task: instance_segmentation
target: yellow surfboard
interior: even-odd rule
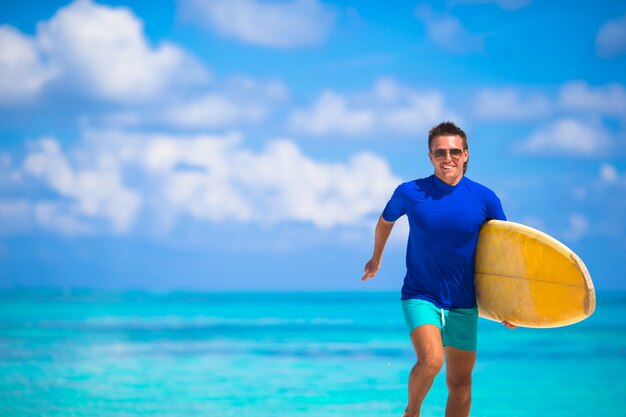
[[[476,252],[475,281],[479,316],[500,322],[505,321],[519,326],[541,328],[558,327],[576,323],[590,316],[595,309],[595,294],[594,287],[587,269],[579,257],[562,243],[544,233],[527,226],[512,222],[492,220],[485,223],[481,229]]]

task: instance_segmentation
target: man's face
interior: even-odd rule
[[[463,149],[463,142],[461,137],[457,135],[455,136],[438,136],[433,140],[431,149],[429,153],[429,158],[435,169],[435,174],[440,180],[449,185],[456,185],[461,179],[463,175],[463,169],[464,163],[469,159],[469,153],[467,149]]]

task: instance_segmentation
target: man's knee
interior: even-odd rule
[[[433,377],[437,376],[442,368],[444,361],[443,355],[431,354],[418,359],[417,365],[423,373],[429,376]]]
[[[468,395],[471,393],[472,379],[471,373],[467,374],[461,375],[452,375],[448,374],[446,378],[448,389],[451,394]]]

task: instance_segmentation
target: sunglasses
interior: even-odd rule
[[[445,158],[447,153],[449,153],[451,157],[455,159],[459,159],[462,155],[463,154],[463,150],[458,148],[454,148],[450,149],[437,149],[433,151],[432,151],[434,159],[441,159]]]

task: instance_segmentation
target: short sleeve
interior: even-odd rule
[[[488,219],[501,220],[505,221],[507,220],[502,207],[500,199],[493,192],[488,200],[487,207],[487,215]]]
[[[383,211],[382,216],[386,221],[390,222],[394,222],[399,219],[402,215],[406,214],[405,203],[405,198],[404,194],[402,190],[402,186],[397,187],[388,203]]]

